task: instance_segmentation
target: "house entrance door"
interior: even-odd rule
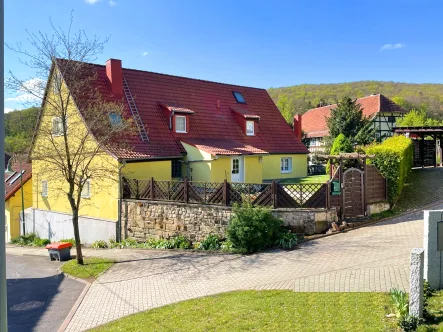
[[[231,182],[243,182],[244,180],[244,162],[243,157],[232,157],[231,162]]]

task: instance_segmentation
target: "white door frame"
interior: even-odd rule
[[[244,161],[244,157],[242,156],[236,156],[231,158],[231,182],[244,182],[245,172]],[[234,170],[234,160],[238,160],[238,173],[233,174]]]

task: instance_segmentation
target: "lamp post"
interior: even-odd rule
[[[5,235],[5,218],[0,216],[0,332],[5,332],[8,330],[7,315],[8,310],[7,303],[6,265],[6,258]],[[4,54],[4,1],[0,0],[0,54]],[[1,137],[0,144],[0,164],[4,165],[4,113],[0,111],[0,133]],[[4,70],[0,70],[0,100],[4,100]],[[4,57],[0,56],[0,68],[4,69]],[[4,181],[0,181],[0,192],[4,194]],[[4,198],[0,202],[0,210],[4,210]]]

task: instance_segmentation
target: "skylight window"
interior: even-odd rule
[[[21,171],[23,172],[16,174],[18,175],[14,176],[9,183],[9,185],[12,185],[20,176],[21,175],[26,171],[24,170]]]
[[[235,98],[238,103],[241,103],[245,104],[246,102],[241,93],[239,92],[233,91],[233,94]]]
[[[8,178],[4,181],[7,182],[18,172],[14,171],[9,177],[8,175]]]

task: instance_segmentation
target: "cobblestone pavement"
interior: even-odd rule
[[[168,253],[154,253],[150,251],[131,251],[132,256],[120,261],[93,283],[69,325],[66,331],[82,331],[133,313],[188,299],[229,291],[245,289],[288,289],[300,292],[309,291],[345,292],[350,291],[387,291],[392,288],[408,289],[409,280],[409,256],[412,248],[422,246],[423,230],[422,212],[417,212],[395,218],[348,232],[307,242],[294,251],[274,251],[249,256],[231,255],[211,255],[176,252]],[[432,208],[442,210],[443,204]]]

